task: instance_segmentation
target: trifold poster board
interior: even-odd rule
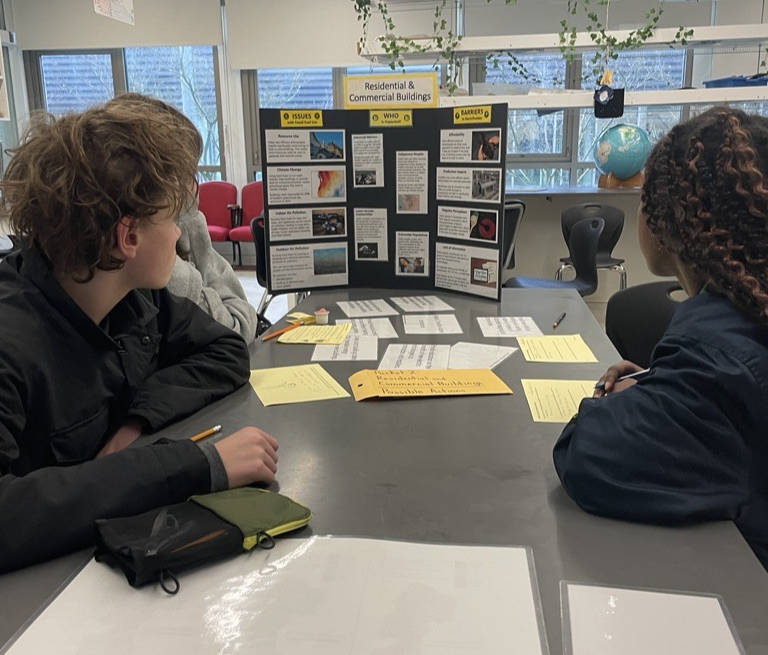
[[[268,289],[273,293],[337,287],[366,287],[425,290],[446,289],[500,301],[507,122],[507,105],[410,110],[260,110],[265,203],[265,233]]]

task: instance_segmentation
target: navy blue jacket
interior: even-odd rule
[[[578,414],[565,428],[553,451],[555,467],[567,493],[586,511],[619,519],[662,524],[732,519],[764,565],[768,569],[768,330],[737,310],[726,298],[704,293],[687,300],[678,307],[669,328],[654,351],[649,375],[627,390],[598,399],[583,399]]]
[[[193,303],[171,295],[168,291],[132,291],[113,309],[102,326],[97,326],[62,289],[40,255],[32,250],[13,254],[0,262],[0,573],[93,544],[95,534],[94,519],[135,515],[159,506],[183,501],[194,493],[208,493],[212,486],[207,456],[190,440],[128,449],[99,459],[93,459],[110,436],[129,419],[140,420],[149,432],[194,412],[246,383],[249,373],[248,349],[239,335],[214,321]]]

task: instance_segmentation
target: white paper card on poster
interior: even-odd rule
[[[547,655],[546,636],[539,621],[540,607],[530,551],[526,548],[438,545],[365,539],[313,537],[306,539],[277,540],[274,550],[260,550],[181,575],[182,591],[172,599],[157,587],[130,588],[122,574],[94,561],[87,565],[8,651],[9,655],[38,655],[54,651],[59,655],[72,655],[89,652],[117,655],[165,655],[169,653],[249,653],[335,655],[346,653],[420,652],[425,653],[519,653]]]
[[[679,655],[684,652],[699,655],[742,655],[743,651],[730,624],[721,598],[709,595],[698,595],[649,590],[597,586],[563,582],[562,586],[564,651],[573,655]]]

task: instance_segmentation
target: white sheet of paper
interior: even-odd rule
[[[315,347],[311,360],[314,361],[369,361],[378,359],[378,339],[373,336],[367,336],[349,335],[342,344],[336,346],[328,345],[319,345]]]
[[[568,611],[563,613],[563,633],[566,640],[570,637],[572,647],[565,650],[573,655],[646,655],[679,655],[684,652],[699,655],[739,655],[740,651],[718,597],[565,583],[563,592]]]
[[[359,319],[340,319],[336,321],[337,324],[352,323],[352,334],[356,334],[362,336],[374,336],[378,338],[398,338],[397,332],[389,318],[361,318]]]
[[[405,312],[440,311],[454,311],[452,307],[436,296],[410,296],[408,297],[391,297],[390,300],[399,306]]]
[[[462,330],[460,325],[454,314],[444,314],[440,315],[432,314],[426,314],[422,315],[403,315],[402,319],[405,334],[462,334]]]
[[[382,299],[376,299],[374,300],[344,301],[338,301],[338,305],[350,319],[351,318],[399,315],[398,311]]]
[[[409,344],[390,344],[387,349],[378,367],[379,370],[403,369],[425,370],[436,369],[447,369],[450,357],[450,345]]]
[[[546,652],[537,613],[540,603],[532,582],[530,553],[527,548],[437,545],[368,539],[313,537],[305,539],[279,539],[273,550],[257,550],[214,564],[182,573],[180,594],[170,597],[155,584],[133,590],[122,573],[92,560],[9,649],[9,655],[108,653],[112,655],[166,655],[170,653],[268,653],[272,655],[349,655],[361,653],[522,653],[539,655]]]
[[[511,355],[518,350],[518,348],[465,342],[458,342],[451,346],[449,365],[449,369],[466,369],[485,368],[492,369]]]
[[[506,337],[529,336],[540,336],[543,334],[531,317],[516,317],[505,316],[501,317],[478,317],[478,322],[484,337]]]

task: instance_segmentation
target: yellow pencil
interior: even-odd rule
[[[286,332],[294,329],[304,325],[304,321],[300,321],[296,323],[280,329],[276,331],[271,333],[264,337],[262,337],[262,341],[266,341],[281,335]]]
[[[216,425],[211,428],[204,431],[191,437],[191,441],[196,442],[217,433],[221,431],[222,427],[221,425]]]

